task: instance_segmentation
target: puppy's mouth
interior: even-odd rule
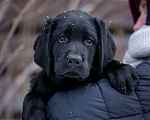
[[[69,68],[65,66],[62,67],[56,66],[54,70],[57,76],[61,78],[68,78],[77,79],[79,81],[84,81],[89,75],[89,70],[82,67],[83,68],[76,68],[72,69],[74,68]]]
[[[71,71],[69,72],[68,72],[63,75],[64,77],[75,78],[81,78],[81,77],[77,72]]]

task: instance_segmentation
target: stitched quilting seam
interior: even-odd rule
[[[106,103],[104,99],[104,97],[101,91],[101,89],[98,83],[95,83],[98,85],[99,89],[100,92],[104,101],[107,112],[109,116],[109,120],[110,119],[110,115],[108,111],[108,109]]]
[[[76,120],[74,118],[73,111],[71,108],[70,102],[69,99],[68,90],[67,93],[67,98],[70,111],[71,116],[73,119],[74,120]]]
[[[144,110],[142,106],[142,104],[138,95],[136,92],[137,91],[134,91],[139,101],[140,105],[141,105],[142,113],[144,120],[146,120],[144,116]]]
[[[140,114],[143,115],[143,114],[144,113],[141,113],[137,114],[131,115],[120,117],[110,118],[113,119],[120,119],[130,117],[140,115]],[[144,114],[149,113],[150,113],[150,112],[145,112]],[[143,118],[145,119],[144,116]]]

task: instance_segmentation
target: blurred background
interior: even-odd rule
[[[34,63],[33,58],[34,51],[33,50],[33,45],[35,40],[45,23],[46,16],[54,17],[60,13],[67,10],[76,9],[81,9],[87,12],[100,19],[104,20],[111,33],[113,37],[117,47],[117,51],[115,57],[115,59],[122,61],[123,55],[127,48],[128,41],[129,35],[133,32],[132,28],[133,26],[133,22],[128,3],[128,0],[0,0],[0,120],[16,120],[21,119],[22,106],[24,97],[27,93],[29,89],[29,81],[36,73],[40,71],[40,68]]]

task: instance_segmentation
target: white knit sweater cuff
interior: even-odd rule
[[[129,40],[128,47],[128,51],[131,56],[135,58],[145,58],[149,56],[150,56],[150,26],[146,26],[146,25],[142,27],[141,28],[141,29],[137,31],[132,34]]]
[[[133,67],[135,68],[136,67],[143,62],[144,62],[144,59],[136,59],[131,56],[128,52],[129,51],[127,51],[124,56],[123,61],[123,63],[128,64],[129,64]]]

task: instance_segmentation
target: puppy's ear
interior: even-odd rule
[[[34,44],[34,51],[35,51],[34,55],[34,59],[35,63],[45,70],[49,76],[50,74],[50,70],[52,66],[51,60],[52,54],[51,50],[52,48],[51,32],[51,31],[53,20],[54,19],[47,19],[47,20],[44,27],[41,32],[39,36],[37,38]]]
[[[98,73],[100,76],[103,71],[103,67],[104,69],[110,61],[111,62],[113,59],[115,54],[116,48],[114,41],[111,36],[110,33],[105,24],[102,20],[96,20],[98,24],[98,28],[97,26],[98,32],[98,40],[99,38],[97,46],[98,60]]]

